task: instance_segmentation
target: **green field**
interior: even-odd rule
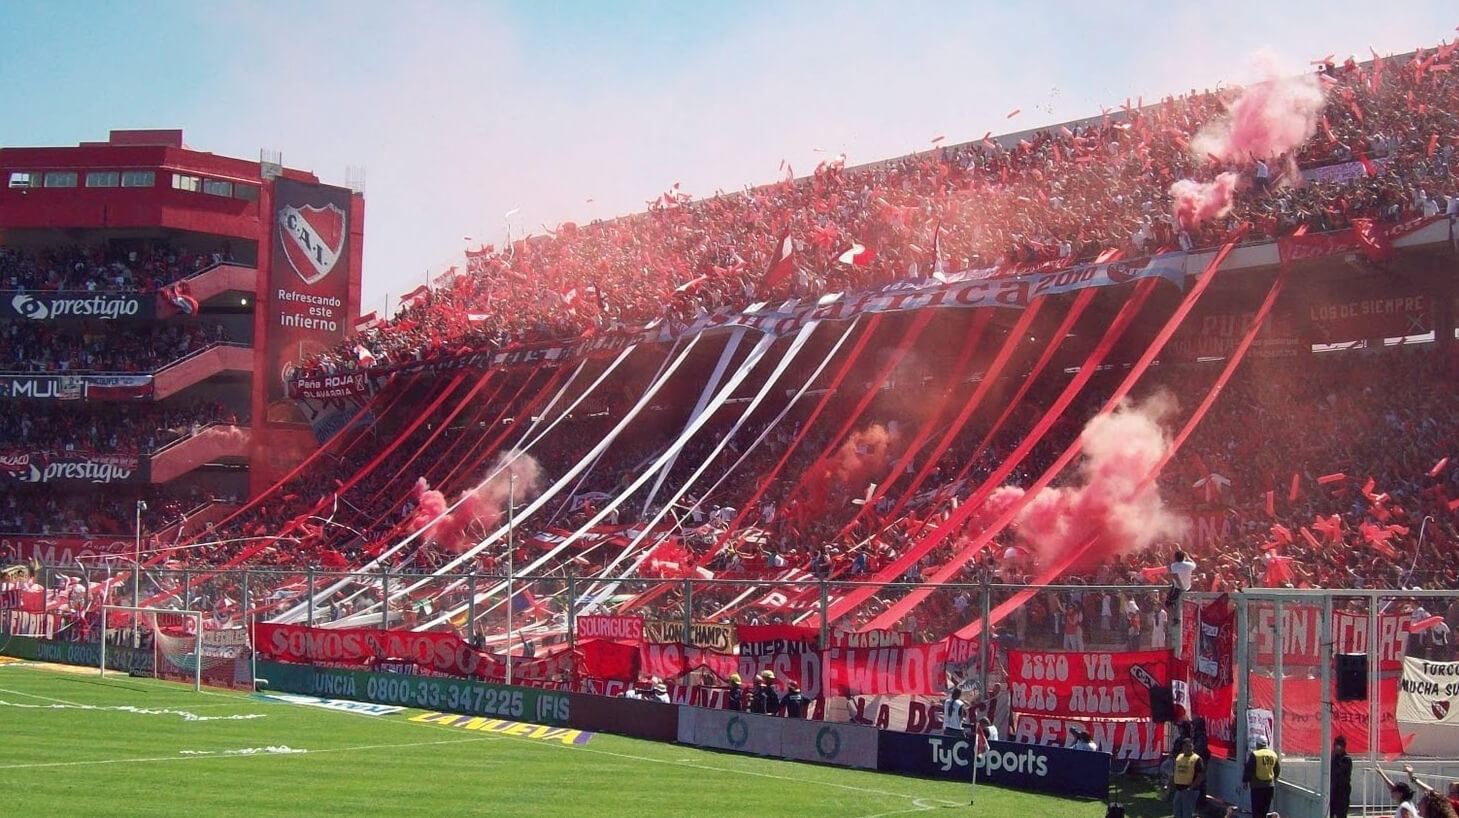
[[[223,691],[196,692],[172,683],[28,663],[0,664],[0,767],[7,780],[7,800],[26,815],[258,816],[275,815],[711,816],[884,816],[929,812],[973,816],[1103,816],[1104,805],[981,787],[970,807],[966,785],[718,753],[603,734],[576,736],[569,731],[519,726],[510,733],[484,732],[422,721],[422,710],[371,716]]]

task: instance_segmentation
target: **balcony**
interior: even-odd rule
[[[206,269],[185,279],[190,293],[200,303],[205,303],[210,299],[228,291],[238,291],[255,294],[258,283],[258,269],[231,262],[223,262]]]
[[[158,484],[167,483],[206,464],[226,459],[244,462],[248,458],[251,435],[250,428],[227,424],[213,424],[201,429],[196,433],[167,445],[152,455],[150,465],[150,481]]]
[[[154,399],[162,400],[191,386],[225,371],[248,373],[253,371],[253,349],[245,345],[220,343],[195,352],[158,370],[154,377]]]

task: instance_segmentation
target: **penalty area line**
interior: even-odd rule
[[[460,739],[423,742],[364,745],[287,753],[226,754],[219,752],[202,755],[186,755],[147,757],[61,762],[43,762],[0,765],[1,770],[52,768],[189,761],[204,759],[220,760],[225,759],[280,757],[305,757],[324,754],[370,750],[397,749],[478,742],[485,741],[488,737],[469,737]]]

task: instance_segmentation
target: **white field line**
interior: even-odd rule
[[[219,754],[181,754],[172,756],[130,758],[61,762],[47,762],[0,765],[0,770],[50,768],[191,761],[203,759],[219,760],[224,759],[279,757],[279,753]],[[370,750],[397,749],[487,741],[490,737],[481,736],[439,741],[396,744],[379,744],[310,750],[282,755],[314,756],[324,754]]]

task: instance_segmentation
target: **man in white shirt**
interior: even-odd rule
[[[1177,549],[1174,556],[1174,560],[1169,567],[1172,585],[1166,601],[1166,607],[1170,608],[1175,606],[1184,592],[1191,590],[1192,577],[1197,564],[1182,550]]]
[[[1153,615],[1153,620],[1150,645],[1152,649],[1164,649],[1167,645],[1167,640],[1169,617],[1168,609],[1163,608],[1157,608]]]

